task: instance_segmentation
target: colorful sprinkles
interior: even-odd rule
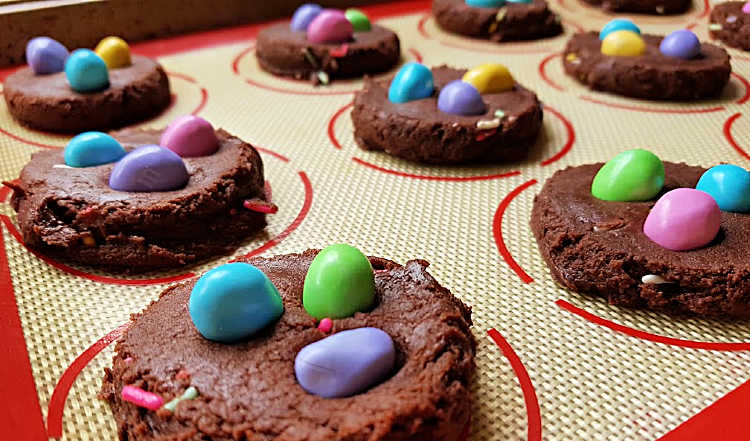
[[[123,400],[134,404],[137,406],[145,408],[154,411],[159,409],[163,404],[164,400],[160,396],[137,387],[128,385],[122,387],[121,395]]]
[[[177,406],[181,401],[190,400],[194,399],[198,397],[198,390],[192,386],[185,390],[185,392],[179,397],[175,398],[164,405],[163,408],[172,412],[174,412]]]

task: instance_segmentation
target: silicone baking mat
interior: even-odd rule
[[[723,161],[750,166],[750,90],[744,74],[750,75],[750,56],[731,49],[734,73],[723,95],[715,100],[684,104],[644,102],[590,91],[563,75],[560,54],[568,37],[578,29],[598,29],[612,17],[574,0],[553,0],[552,7],[562,15],[566,34],[549,40],[500,45],[449,35],[439,29],[429,14],[429,2],[401,2],[366,8],[373,18],[399,32],[405,60],[469,67],[487,61],[507,64],[519,82],[536,91],[546,105],[542,134],[527,160],[519,163],[450,168],[421,166],[355,148],[350,117],[352,92],[361,86],[361,81],[341,81],[327,87],[275,78],[261,71],[254,57],[254,37],[261,26],[235,28],[135,45],[134,52],[157,57],[169,73],[175,102],[163,115],[143,125],[163,126],[177,115],[194,112],[259,147],[279,212],[269,217],[267,230],[246,242],[236,255],[279,254],[346,241],[369,253],[404,262],[412,257],[430,260],[432,274],[473,308],[474,330],[479,342],[471,440],[750,440],[742,428],[750,402],[750,342],[747,324],[683,318],[611,307],[599,299],[571,293],[554,285],[539,255],[528,225],[533,197],[547,177],[564,166],[606,160],[626,148],[647,147],[665,159],[709,166]],[[23,247],[6,189],[1,190],[0,201],[0,439],[116,440],[115,425],[105,405],[96,399],[104,366],[110,364],[112,345],[132,312],[140,311],[169,284],[228,261],[229,256],[180,271],[128,278],[51,260]],[[68,138],[23,129],[0,108],[0,179],[14,180],[33,152],[64,146]],[[635,17],[645,32],[663,33],[686,26],[707,40],[708,3],[696,3],[687,14],[669,17]]]

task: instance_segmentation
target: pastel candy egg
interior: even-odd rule
[[[466,82],[473,85],[481,94],[490,93],[498,93],[510,90],[514,87],[515,81],[507,68],[503,65],[495,63],[487,63],[475,67],[465,73],[462,79]]]
[[[219,142],[216,136],[214,129],[210,123],[204,119],[193,115],[185,115],[178,118],[171,122],[162,135],[160,139],[160,145],[171,150],[182,157],[195,157],[211,155],[219,149]]]
[[[443,112],[458,115],[476,115],[486,113],[486,106],[479,92],[474,86],[466,82],[459,80],[455,80],[444,86],[441,90],[438,99],[438,108]]]
[[[121,68],[132,65],[130,49],[127,43],[121,38],[114,36],[110,36],[101,40],[95,48],[95,53],[103,59],[109,69]]]
[[[702,191],[689,188],[678,188],[663,195],[656,203],[647,217],[643,227],[644,233],[654,242],[667,249],[678,251],[689,250],[702,247],[710,243],[716,236],[719,230],[721,213],[718,205],[712,196]]]
[[[305,31],[313,20],[320,14],[323,9],[320,5],[316,4],[308,3],[300,6],[293,15],[290,25],[291,31]]]
[[[68,82],[73,90],[83,93],[98,91],[109,87],[109,79],[108,70],[105,62],[97,55],[92,51],[88,49],[77,49],[70,54],[65,64],[65,72]]]
[[[465,2],[468,6],[482,8],[499,8],[505,4],[505,0],[466,0]]]
[[[404,65],[395,76],[390,85],[388,97],[391,102],[397,103],[401,103],[430,97],[433,93],[434,89],[434,82],[433,75],[430,69],[420,63],[410,62]]]
[[[597,173],[593,180],[591,188],[592,195],[599,199],[610,201],[645,201],[654,198],[662,189],[665,179],[665,173],[662,161],[655,155],[648,151],[640,149],[624,151],[606,163]]]
[[[743,6],[742,11],[743,13],[750,14],[750,2],[746,2]]]
[[[609,33],[602,41],[601,48],[601,54],[612,56],[636,56],[641,55],[645,52],[646,46],[640,35],[634,32],[626,30],[620,30]]]
[[[383,379],[394,369],[396,358],[395,346],[390,336],[378,328],[366,327],[339,332],[304,347],[297,353],[294,366],[296,377],[301,387],[310,393],[327,398],[334,398],[350,396],[364,391],[375,385]]]
[[[220,342],[229,343],[247,338],[279,319],[283,312],[283,303],[277,289],[266,275],[255,266],[245,263],[236,262],[219,266],[202,275],[192,289],[188,305],[190,317],[200,334],[207,339]]]
[[[307,40],[314,43],[331,44],[335,44],[347,42],[351,40],[353,35],[353,27],[342,11],[331,9],[325,9],[312,20],[307,28]]]
[[[375,298],[374,272],[368,258],[356,248],[345,244],[336,244],[327,247],[318,253],[312,262],[305,277],[303,289],[303,306],[308,313],[317,319],[330,318],[334,319],[348,317],[371,308]]]
[[[601,30],[599,34],[599,39],[603,40],[611,33],[617,31],[625,30],[633,32],[640,35],[641,31],[637,25],[636,25],[629,19],[618,18],[612,20],[605,25]]]
[[[711,195],[717,203],[720,209],[724,211],[745,213],[750,212],[750,172],[739,166],[728,164],[723,164],[712,167],[703,174],[699,180],[696,189],[703,191]]]
[[[88,167],[115,162],[125,156],[126,152],[119,142],[109,135],[104,133],[91,131],[82,133],[76,136],[69,141],[64,150],[64,156],[65,164],[71,167]]]
[[[69,52],[65,46],[53,39],[48,37],[35,37],[28,42],[25,50],[26,59],[28,64],[35,74],[49,74],[63,71],[67,57],[69,56]]]
[[[661,53],[667,56],[682,59],[692,59],[699,55],[701,51],[701,43],[694,33],[687,29],[683,29],[672,32],[662,39],[659,48]]]
[[[369,19],[366,14],[359,10],[354,8],[350,8],[345,11],[345,17],[349,20],[353,27],[354,31],[360,32],[367,31],[371,30],[371,24]]]
[[[109,185],[112,189],[120,191],[137,192],[170,191],[184,187],[189,178],[187,170],[182,158],[170,150],[156,145],[148,145],[139,147],[125,155],[120,161],[116,163],[110,175]]]

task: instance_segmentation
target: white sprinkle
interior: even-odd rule
[[[727,16],[726,21],[728,23],[733,23],[737,21],[737,16],[731,15],[729,16]]]
[[[647,274],[649,275],[644,275],[641,280],[643,284],[661,284],[670,283],[664,279],[660,276],[652,274]]]
[[[501,122],[499,118],[496,118],[492,120],[481,120],[477,122],[476,127],[481,130],[489,130],[494,129],[500,126]]]
[[[64,164],[55,164],[51,167],[56,168],[69,169],[74,168]]]
[[[722,30],[722,25],[717,23],[712,23],[709,25],[709,29],[713,31],[718,31]]]
[[[660,14],[663,14],[665,12],[665,8],[662,6],[657,6],[656,8],[656,12]]]
[[[317,74],[319,81],[324,85],[328,85],[330,81],[327,73],[323,71],[318,71]]]
[[[501,8],[498,12],[495,17],[496,22],[498,22],[502,21],[505,17],[507,13],[506,9],[505,8]]]

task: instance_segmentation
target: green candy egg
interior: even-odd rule
[[[655,154],[643,149],[633,149],[621,153],[606,163],[597,173],[592,183],[591,192],[594,197],[608,201],[632,202],[637,201],[644,201],[652,199],[661,191],[665,180],[665,173],[663,163]]]
[[[354,31],[358,32],[367,31],[371,31],[371,24],[369,19],[363,12],[359,10],[354,8],[350,8],[345,11],[345,16],[352,25]]]
[[[327,247],[318,253],[311,263],[305,278],[303,290],[303,306],[308,313],[317,319],[329,317],[334,319],[348,317],[371,308],[374,302],[375,296],[374,274],[372,266],[366,256],[356,248],[345,244],[335,244]]]

